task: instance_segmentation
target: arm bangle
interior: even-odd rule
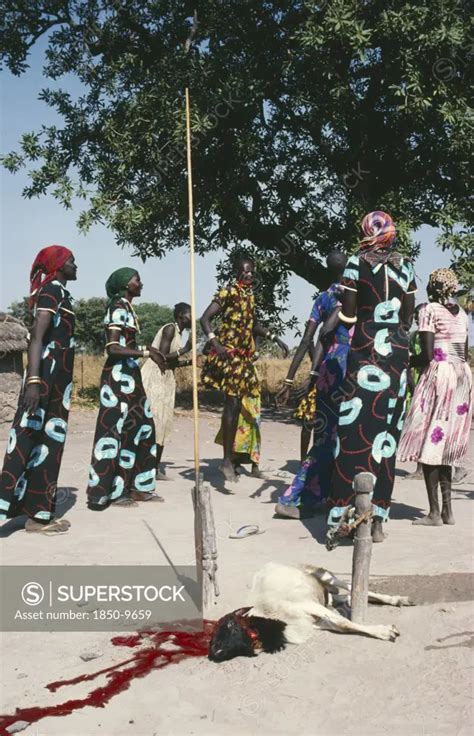
[[[42,379],[39,377],[32,377],[28,379],[27,379],[26,383],[28,384],[26,385],[34,384],[38,384],[42,383]]]
[[[357,316],[351,317],[344,315],[341,310],[339,313],[339,319],[344,322],[349,324],[353,324],[357,322]]]
[[[311,376],[319,377],[319,375],[320,375],[318,370],[311,370],[310,373]]]
[[[208,340],[216,339],[216,334],[213,332],[209,332],[207,336]]]
[[[111,345],[115,344],[120,345],[120,342],[118,341],[110,341],[112,342],[107,342],[105,346],[106,348]]]
[[[146,349],[144,349],[143,352],[143,357],[145,358],[149,358],[150,356],[150,351]]]
[[[285,378],[284,381],[284,383],[288,385],[292,385],[294,382],[294,380],[292,379]]]

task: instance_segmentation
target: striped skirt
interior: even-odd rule
[[[416,387],[409,411],[406,417],[398,450],[398,461],[413,461],[431,465],[444,465],[449,466],[458,465],[467,453],[472,414],[472,375],[470,367],[465,361],[451,357],[450,360],[437,361],[433,360],[424,371]]]

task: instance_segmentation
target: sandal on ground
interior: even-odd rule
[[[137,502],[131,498],[129,497],[124,497],[111,502],[110,505],[112,507],[125,507],[125,508],[138,506]]]
[[[28,533],[34,533],[46,535],[50,535],[67,533],[71,525],[70,522],[64,519],[55,519],[45,525],[30,518],[25,522],[25,531]]]
[[[148,502],[146,503],[155,502],[159,502],[161,503],[165,501],[163,497],[156,493],[141,493],[139,498],[135,499],[139,502]]]
[[[242,539],[249,536],[258,535],[263,534],[265,530],[260,530],[259,525],[245,525],[239,528],[238,528],[236,532],[229,535],[229,539]]]

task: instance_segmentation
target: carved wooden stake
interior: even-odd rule
[[[203,482],[201,473],[198,486],[193,487],[192,494],[195,516],[195,548],[198,579],[198,584],[202,592],[203,613],[215,603],[215,599],[220,593],[216,576],[217,570],[217,549],[215,525],[211,499],[211,490],[209,484]]]
[[[371,520],[370,514],[371,506],[370,494],[373,489],[374,480],[372,473],[359,473],[354,480],[356,517],[367,515],[367,519],[363,521],[358,525],[355,533],[352,570],[351,603],[351,620],[356,623],[365,623],[367,611],[371,553],[372,549]]]

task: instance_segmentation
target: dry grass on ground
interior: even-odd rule
[[[94,405],[98,402],[98,397],[101,373],[104,362],[104,356],[76,355],[74,372],[75,402],[83,406]],[[281,386],[286,375],[292,358],[282,359],[267,358],[258,361],[257,366],[261,382],[263,395],[274,395]],[[192,378],[191,367],[176,370],[176,374],[178,394],[191,392],[192,387]],[[309,362],[307,358],[299,369],[296,377],[295,384],[301,383],[308,374],[309,368]],[[198,362],[203,362],[201,357]]]

